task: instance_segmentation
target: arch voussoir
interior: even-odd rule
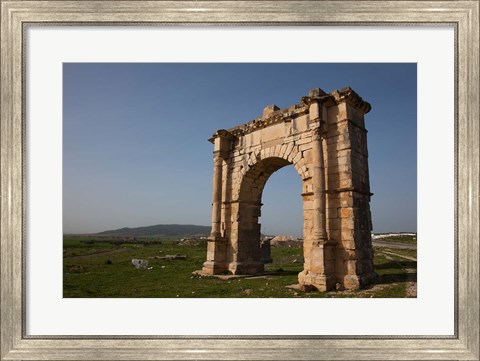
[[[267,149],[263,149],[260,151],[259,158],[261,160],[263,160],[267,158]]]
[[[280,150],[281,150],[282,145],[278,145],[276,146],[275,147],[273,152],[273,156],[276,157],[281,158]]]

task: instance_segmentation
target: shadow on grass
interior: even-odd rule
[[[379,279],[375,284],[388,284],[401,282],[412,281],[416,281],[417,276],[417,272],[407,273],[405,269],[417,269],[417,262],[411,261],[391,261],[389,262],[383,263],[375,266],[375,271],[380,275]]]
[[[271,274],[267,274],[270,276],[275,276],[273,277],[282,276],[297,275],[303,270],[275,270],[274,272],[273,270]]]
[[[388,262],[383,263],[376,265],[375,266],[375,270],[392,269],[396,269],[399,271],[403,271],[404,268],[412,268],[416,269],[417,265],[417,262],[413,261],[390,261]]]

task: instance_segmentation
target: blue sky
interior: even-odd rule
[[[371,190],[374,194],[371,205],[374,232],[401,231],[416,231],[417,205],[416,64],[284,64],[278,63],[242,64],[110,64],[66,63],[63,67],[63,219],[64,233],[88,233],[124,227],[133,227],[167,223],[210,225],[213,164],[213,145],[207,141],[215,130],[229,128],[246,122],[260,115],[265,106],[274,103],[282,108],[296,103],[311,89],[319,87],[328,92],[350,86],[373,107],[366,116]],[[273,173],[264,190],[261,223],[263,233],[301,235],[303,222],[300,178],[291,165]]]

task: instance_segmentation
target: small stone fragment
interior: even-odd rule
[[[345,288],[342,284],[338,283],[337,282],[335,287],[337,291],[344,291],[345,289]]]
[[[147,269],[148,267],[148,262],[147,260],[137,259],[132,259],[132,264],[138,269]]]

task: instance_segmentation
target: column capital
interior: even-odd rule
[[[214,164],[213,181],[212,188],[213,188],[212,195],[212,217],[211,238],[214,239],[220,238],[221,234],[221,217],[222,187],[222,177],[223,179],[222,171],[223,159],[221,156],[221,150],[214,150]]]
[[[231,148],[231,143],[234,137],[231,133],[225,130],[219,130],[213,134],[213,138],[209,139],[214,143],[214,157],[218,153],[222,158],[226,159],[229,157],[229,153]]]
[[[224,129],[220,129],[220,130],[215,131],[210,139],[207,139],[212,143],[214,143],[216,138],[222,138],[230,140],[236,137],[229,131]]]
[[[214,158],[213,156],[214,164],[215,165],[222,165],[223,163],[223,157],[222,157],[220,152],[214,152]]]
[[[313,128],[311,130],[312,141],[314,141],[321,140],[324,129],[324,121],[320,119],[319,120],[319,124]]]

